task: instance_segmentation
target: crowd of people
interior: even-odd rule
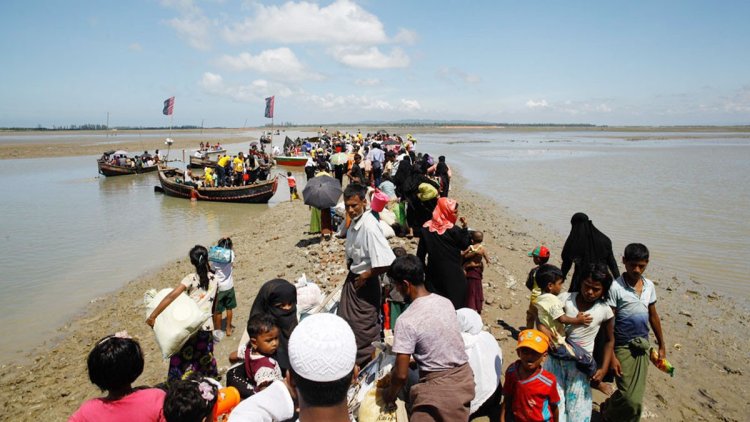
[[[185,181],[186,184],[191,184],[202,187],[227,187],[248,185],[256,182],[268,180],[271,169],[274,164],[270,156],[264,150],[258,150],[257,145],[252,145],[246,154],[240,151],[237,155],[223,154],[219,154],[214,165],[205,167],[201,177],[193,176],[192,171],[186,172]]]
[[[100,160],[108,164],[117,166],[134,168],[151,167],[164,160],[158,149],[151,155],[148,151],[144,151],[143,154],[137,154],[133,156],[128,156],[124,151],[104,152]]]
[[[592,414],[592,387],[611,395],[600,408],[603,419],[611,421],[639,421],[649,360],[662,363],[666,358],[665,342],[656,305],[655,285],[643,276],[649,261],[649,249],[637,242],[626,247],[621,260],[625,271],[620,275],[610,241],[582,212],[572,216],[570,234],[560,255],[562,269],[549,263],[552,252],[543,244],[528,253],[534,263],[526,284],[531,296],[525,327],[517,336],[517,359],[503,372],[503,355],[495,338],[482,328],[483,268],[492,262],[479,230],[470,230],[467,220],[459,215],[459,204],[449,196],[451,172],[444,158],[415,153],[414,140],[400,142],[387,134],[359,135],[333,134],[326,143],[311,146],[312,177],[322,175],[347,176],[342,217],[335,228],[329,210],[318,210],[320,229],[344,238],[345,259],[340,298],[335,314],[317,313],[299,320],[296,285],[280,278],[263,283],[255,298],[237,350],[227,358],[234,366],[225,375],[226,386],[237,390],[239,403],[225,413],[230,421],[351,421],[347,393],[359,374],[377,355],[375,344],[385,341],[396,358],[391,371],[377,384],[384,414],[404,403],[411,421],[467,421],[480,414],[500,421],[590,421]],[[145,322],[153,328],[162,312],[183,292],[212,317],[171,356],[165,382],[157,388],[134,390],[131,386],[143,370],[143,355],[138,343],[123,332],[105,337],[94,346],[88,359],[89,379],[109,395],[85,402],[70,420],[135,420],[200,421],[215,418],[226,388],[214,381],[219,377],[213,342],[233,335],[232,312],[239,305],[233,286],[234,255],[231,239],[221,238],[215,247],[194,246],[188,254],[194,269],[154,309]],[[395,235],[419,238],[415,251],[391,247],[382,223],[387,220]],[[351,161],[331,162],[330,158],[337,153],[351,154]],[[570,268],[575,269],[568,292],[562,290]],[[650,328],[658,344],[649,343]]]

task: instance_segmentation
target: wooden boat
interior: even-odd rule
[[[146,173],[153,172],[158,169],[158,165],[138,167],[121,166],[107,163],[105,160],[99,159],[97,161],[99,173],[107,177],[127,175]]]
[[[172,168],[163,168],[159,170],[159,179],[163,193],[167,195],[189,199],[194,198],[198,200],[245,203],[267,203],[274,194],[277,188],[278,182],[277,177],[267,181],[260,181],[250,185],[231,187],[195,187],[177,181],[177,179],[184,180],[184,173],[180,170]]]
[[[217,161],[208,157],[202,158],[191,155],[188,166],[191,168],[201,169],[207,167],[214,168],[218,167]]]
[[[300,167],[304,167],[309,157],[307,156],[275,156],[274,159],[277,165],[282,166],[287,166]]]
[[[227,154],[225,149],[221,149],[219,150],[206,150],[202,151],[196,150],[191,151],[188,166],[191,168],[199,168],[201,169],[206,167],[215,168],[218,166],[217,162],[219,155]],[[196,152],[200,152],[202,156],[196,156]]]

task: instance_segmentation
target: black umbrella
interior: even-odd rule
[[[399,141],[392,139],[388,139],[384,141],[383,141],[381,145],[384,146],[388,146],[399,145],[400,143]]]
[[[303,191],[303,199],[305,204],[321,209],[333,207],[337,204],[342,192],[341,183],[336,179],[329,176],[317,176],[307,181],[306,185]]]

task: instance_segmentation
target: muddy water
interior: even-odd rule
[[[684,275],[719,292],[738,296],[746,301],[750,294],[750,286],[747,282],[750,269],[750,172],[750,140],[715,134],[696,134],[604,133],[593,136],[590,132],[530,133],[489,132],[436,135],[420,134],[419,150],[446,155],[449,163],[461,171],[471,189],[487,193],[515,213],[547,225],[566,236],[570,228],[569,218],[578,211],[586,212],[597,227],[613,240],[615,256],[620,257],[625,246],[633,241],[643,243],[650,248],[653,262],[677,274]],[[647,140],[653,136],[661,139]]]

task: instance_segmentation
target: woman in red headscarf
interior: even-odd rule
[[[462,265],[462,252],[470,246],[470,238],[466,222],[462,216],[459,220],[457,212],[458,206],[455,200],[444,197],[439,199],[432,215],[432,219],[426,222],[421,229],[422,233],[416,254],[425,264],[425,276],[428,289],[449,299],[457,310],[466,305],[467,283]],[[454,225],[458,219],[462,227]]]

